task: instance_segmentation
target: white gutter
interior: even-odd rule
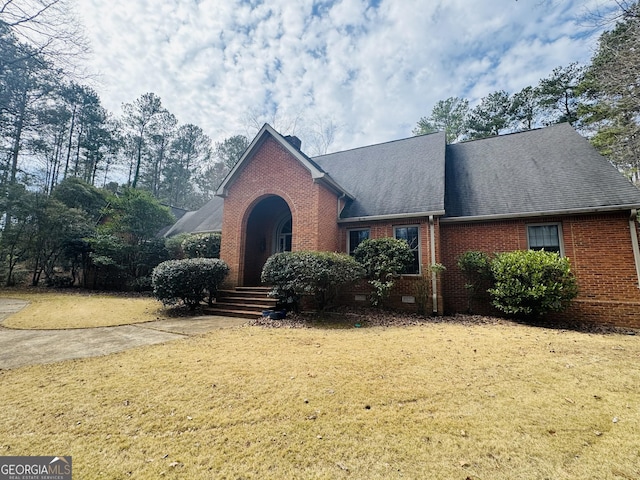
[[[635,209],[640,209],[640,204],[629,204],[625,205],[608,206],[594,207],[590,207],[575,209],[548,211],[525,212],[515,213],[499,214],[472,216],[452,217],[444,217],[440,219],[440,223],[454,223],[511,219],[516,219],[530,217],[552,216],[577,214],[596,213]]]
[[[445,214],[445,210],[439,210],[439,211],[395,214],[377,215],[357,217],[342,218],[338,220],[339,223],[364,222],[382,220],[404,219],[409,218],[417,218],[426,217],[441,216]]]
[[[341,206],[342,202],[346,196],[346,194],[344,193],[338,197],[337,206],[337,216],[338,222],[343,207]]]
[[[631,240],[634,256],[636,272],[638,281],[638,288],[640,288],[640,249],[638,240],[638,236],[636,226],[637,213],[637,209],[631,209],[629,221]]]
[[[430,243],[431,263],[431,267],[435,266],[436,261],[435,246],[435,235],[434,216],[430,214],[429,219]],[[435,269],[431,268],[432,297],[433,313],[438,313],[437,296],[437,274]]]

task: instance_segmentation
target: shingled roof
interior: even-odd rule
[[[341,220],[346,221],[364,218],[370,219],[384,217],[431,215],[444,215],[445,164],[445,133],[434,133],[335,153],[313,158],[315,162],[354,197],[342,211]]]
[[[444,133],[425,135],[310,158],[289,143],[269,126],[264,127],[257,139],[269,135],[283,143],[316,179],[346,198],[347,202],[338,221],[343,222],[432,215],[444,217],[444,221],[461,221],[561,214],[640,208],[640,192],[567,123],[540,129],[450,145],[446,145]],[[221,230],[223,198],[215,197],[198,211],[186,213],[167,233],[166,237],[184,232],[212,232]],[[226,187],[235,174],[233,170],[218,191],[219,195],[226,195]],[[247,160],[254,148],[259,148],[259,143],[255,140],[242,158]]]
[[[222,228],[223,208],[224,199],[220,197],[214,197],[197,211],[192,211],[188,212],[181,217],[164,235],[166,237],[177,235],[181,233],[204,233],[221,232]]]
[[[445,204],[446,218],[466,221],[474,217],[499,217],[530,216],[542,214],[568,213],[633,208],[640,206],[640,191],[625,178],[582,137],[568,124],[559,124],[541,129],[455,144],[447,146]]]

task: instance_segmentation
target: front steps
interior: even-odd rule
[[[216,301],[212,306],[205,309],[206,312],[212,315],[228,316],[241,318],[254,319],[261,316],[264,310],[273,310],[276,306],[277,300],[267,296],[271,289],[268,287],[237,287],[233,290],[219,290]]]

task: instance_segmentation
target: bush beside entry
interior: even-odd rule
[[[564,310],[572,299],[578,295],[577,281],[571,271],[569,259],[560,257],[558,253],[528,250],[502,253],[497,254],[491,263],[491,270],[494,281],[494,286],[488,290],[493,299],[493,305],[500,310],[508,314],[524,317],[533,317],[542,315],[548,312],[558,312]]]
[[[363,269],[353,258],[346,254],[327,252],[307,251],[277,253],[269,257],[263,268],[262,275],[262,282],[272,286],[272,295],[278,298],[283,302],[292,303],[296,309],[299,297],[303,295],[310,295],[314,296],[318,309],[325,309],[336,297],[339,287],[357,280],[363,276]]]
[[[221,235],[217,232],[212,234],[192,234],[186,237],[182,242],[181,246],[184,253],[187,258],[219,258],[220,256]]]
[[[174,305],[181,301],[191,309],[195,309],[198,304],[208,296],[208,304],[212,304],[219,286],[228,273],[230,267],[223,261],[218,259],[203,258],[174,260],[166,261],[160,264],[152,272],[153,296],[167,305]]]
[[[354,253],[354,258],[364,267],[369,284],[373,287],[371,298],[372,306],[382,306],[383,301],[389,296],[394,283],[393,278],[401,273],[413,260],[413,255],[406,241],[388,237],[386,238],[368,239],[359,244]]]

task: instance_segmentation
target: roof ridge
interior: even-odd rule
[[[475,142],[483,141],[511,136],[516,135],[529,133],[537,131],[546,130],[559,127],[560,126],[572,126],[567,122],[560,122],[546,126],[538,127],[526,130],[517,131],[513,132],[508,132],[503,134],[493,135],[486,137],[465,140],[447,145],[447,146],[454,145],[465,144]]]
[[[440,131],[434,132],[428,134],[416,135],[399,139],[391,140],[374,144],[351,148],[321,155],[316,156],[312,157],[313,160],[320,159],[320,158],[353,151],[375,147],[399,142],[404,141],[415,139],[422,137],[430,136],[440,134],[444,134],[444,131]]]

